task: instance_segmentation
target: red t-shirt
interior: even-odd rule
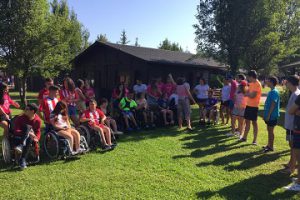
[[[72,92],[68,90],[64,89],[63,89],[59,91],[60,97],[60,99],[66,101],[67,104],[72,106],[76,106],[76,103],[74,102],[68,102],[71,100],[78,99],[78,94],[74,91]]]
[[[231,83],[230,98],[230,100],[234,100],[234,98],[238,85],[237,81],[236,80],[232,80]]]
[[[42,100],[48,97],[49,95],[49,90],[45,88],[43,88],[43,89],[39,91],[38,98],[40,100]]]
[[[9,115],[11,113],[10,109],[10,105],[14,103],[14,102],[6,92],[3,96],[3,101],[5,102],[1,105],[0,106],[7,115]]]
[[[97,108],[95,111],[90,111],[92,110],[88,109],[82,114],[81,118],[85,118],[90,120],[89,123],[89,125],[97,125],[101,127],[103,127],[103,125],[101,123],[101,119],[105,117],[105,115],[101,110]]]
[[[47,97],[47,98],[43,100],[43,102],[40,107],[40,112],[41,110],[44,114],[44,120],[45,122],[50,124],[51,123],[50,120],[50,115],[51,113],[54,109],[59,100],[56,98],[52,99],[49,97]]]
[[[33,120],[31,120],[24,114],[17,117],[14,122],[14,135],[16,136],[20,136],[20,137],[24,136],[24,134],[23,129],[24,125],[28,125],[32,126],[34,133],[38,139],[39,141],[40,139],[41,133],[40,129],[41,127],[41,120],[39,116],[37,115],[36,114]]]

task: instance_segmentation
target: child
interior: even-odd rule
[[[203,114],[202,118],[203,117],[205,123],[205,120],[207,116],[208,115],[209,115],[208,118],[208,123],[209,125],[212,121],[215,125],[216,121],[217,107],[216,105],[218,101],[217,99],[213,97],[213,92],[214,91],[210,90],[208,92],[208,98],[206,99],[205,106],[203,113]]]
[[[106,117],[104,113],[99,109],[97,109],[97,102],[94,100],[90,100],[88,109],[81,115],[81,117],[80,121],[83,122],[88,122],[89,127],[94,130],[99,132],[103,141],[103,150],[107,150],[114,149],[115,145],[112,144],[111,139],[111,133],[109,127],[105,126],[104,123],[106,119]]]
[[[143,116],[145,124],[145,128],[149,128],[148,121],[149,115],[150,117],[150,121],[152,128],[155,128],[154,119],[154,114],[153,112],[149,110],[147,100],[145,98],[145,94],[143,93],[138,93],[137,95],[136,104],[137,102],[137,107],[136,109],[138,114],[144,115]]]
[[[199,80],[199,84],[194,88],[194,94],[196,95],[197,101],[199,108],[199,124],[202,124],[204,120],[205,123],[205,118],[201,118],[204,116],[203,114],[205,107],[206,102],[208,98],[208,92],[210,87],[209,86],[204,78],[200,78]]]
[[[8,136],[8,120],[10,120],[11,116],[10,104],[17,108],[20,108],[20,105],[16,102],[11,99],[8,92],[9,92],[9,90],[8,85],[2,82],[1,84],[0,82],[0,126],[3,128],[4,132],[4,136]]]
[[[235,126],[230,127],[232,128],[231,132],[226,135],[229,136],[233,136],[235,133],[239,138],[242,134],[243,136],[244,128],[244,114],[246,106],[247,97],[245,95],[247,91],[247,83],[245,80],[241,80],[234,98],[234,107],[232,113],[232,124],[235,124],[235,121],[238,120],[238,131],[235,132]]]
[[[174,125],[173,112],[173,111],[169,109],[168,93],[164,93],[158,101],[158,104],[162,114],[163,114],[164,124],[166,125],[170,125],[168,124]],[[171,116],[170,117],[170,122],[167,121],[167,115]]]
[[[220,110],[220,116],[223,124],[227,124],[229,123],[230,113],[230,109],[229,105],[230,95],[231,88],[229,84],[229,79],[228,81],[226,77],[226,79],[224,79],[224,85],[221,92],[221,98],[222,100]],[[224,111],[226,115],[226,123],[225,122],[225,120]]]
[[[122,113],[124,118],[127,131],[131,131],[133,130],[129,125],[129,120],[131,120],[137,130],[141,130],[140,129],[138,126],[133,113],[133,110],[136,109],[137,105],[135,101],[133,99],[134,94],[133,92],[129,92],[128,97],[123,97],[121,100],[119,104],[119,107]]]
[[[267,86],[271,88],[271,90],[268,94],[267,98],[265,102],[264,111],[264,120],[267,126],[268,136],[268,144],[264,147],[264,152],[266,152],[273,151],[274,147],[273,148],[274,142],[274,128],[277,124],[277,121],[279,117],[280,101],[280,96],[278,90],[274,87],[278,84],[278,80],[277,77],[273,76],[267,80]]]
[[[111,117],[110,117],[107,109],[108,105],[108,100],[106,98],[102,98],[100,101],[100,109],[106,116],[105,124],[112,129],[114,134],[120,135],[124,133],[120,131],[118,131],[116,121]]]

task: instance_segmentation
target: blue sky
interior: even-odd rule
[[[111,42],[115,42],[119,41],[120,35],[122,30],[125,29],[131,45],[132,43],[133,45],[137,36],[141,46],[157,48],[160,42],[166,38],[172,41],[178,42],[185,51],[186,48],[194,54],[196,47],[194,31],[192,25],[196,23],[195,17],[198,0],[68,0],[69,6],[74,9],[77,14],[79,21],[90,31],[90,41],[93,42],[99,33],[106,34],[108,38]]]

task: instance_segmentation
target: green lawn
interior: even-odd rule
[[[264,199],[299,199],[300,195],[292,192],[286,192],[282,188],[290,183],[290,177],[279,172],[282,164],[287,162],[289,153],[287,144],[285,140],[285,132],[281,125],[276,128],[276,152],[265,154],[261,153],[261,146],[266,143],[266,130],[265,125],[260,117],[259,146],[252,146],[250,143],[252,139],[251,133],[248,143],[238,143],[235,138],[229,138],[223,135],[229,131],[229,127],[218,125],[212,128],[197,128],[193,133],[179,131],[175,128],[166,128],[153,131],[143,131],[129,135],[125,135],[119,139],[119,145],[116,150],[107,153],[93,152],[76,159],[63,161],[43,162],[37,166],[32,166],[21,172],[4,165],[2,160],[0,166],[0,199],[173,199]],[[197,115],[196,109],[192,114]],[[194,117],[194,124],[198,119]]]

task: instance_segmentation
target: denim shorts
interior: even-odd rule
[[[75,116],[77,114],[77,110],[76,106],[68,105],[68,115],[71,116]]]

